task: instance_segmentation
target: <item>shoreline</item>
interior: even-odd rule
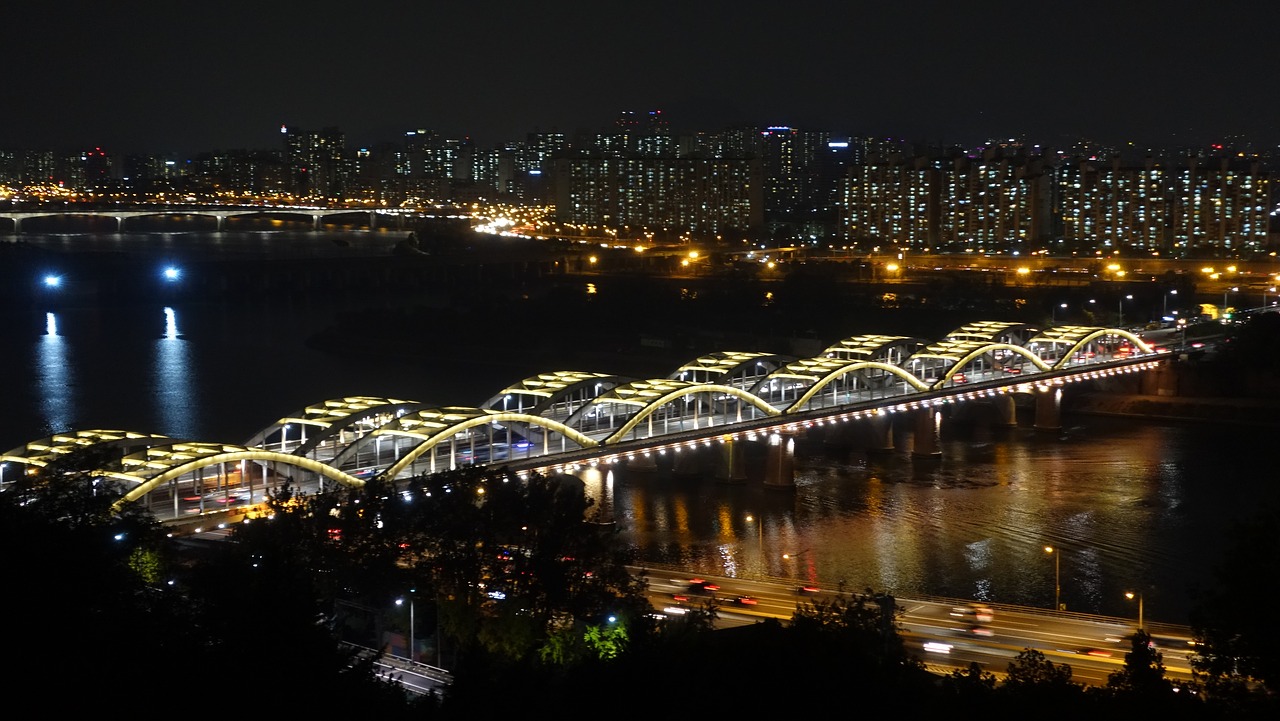
[[[1280,398],[1183,397],[1136,394],[1120,394],[1094,391],[1083,393],[1073,398],[1064,400],[1062,409],[1063,413],[1121,417],[1134,417],[1183,422],[1205,422],[1247,425],[1280,425]]]

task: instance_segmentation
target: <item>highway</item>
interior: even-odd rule
[[[908,653],[933,672],[943,674],[977,665],[1002,679],[1011,661],[1025,649],[1039,650],[1051,663],[1070,665],[1074,682],[1092,686],[1105,686],[1108,676],[1121,668],[1130,649],[1129,637],[1137,628],[1136,620],[985,602],[980,603],[991,610],[991,618],[975,617],[965,611],[975,600],[928,597],[894,597],[895,604],[901,611],[897,622]],[[860,593],[863,589],[839,589],[794,579],[759,579],[689,574],[679,569],[652,566],[631,566],[632,572],[646,575],[649,599],[656,612],[671,619],[709,603],[715,609],[717,629],[755,624],[771,618],[787,622],[802,604],[836,598],[843,593]],[[1167,679],[1191,680],[1192,635],[1189,627],[1146,621],[1146,629],[1162,656]],[[379,671],[417,694],[451,683],[448,671],[386,655],[379,664]],[[224,529],[199,534],[209,541],[225,540],[230,532]],[[701,593],[690,588],[709,583]]]
[[[1076,683],[1105,686],[1108,675],[1120,669],[1130,648],[1129,636],[1137,629],[1136,619],[1124,619],[988,603],[983,603],[993,611],[991,619],[977,623],[970,615],[958,615],[973,599],[917,598],[897,597],[894,603],[903,611],[897,620],[908,652],[933,672],[946,673],[977,663],[985,670],[1002,678],[1010,662],[1026,648],[1038,650],[1055,664],[1069,664]],[[760,580],[713,576],[691,576],[676,570],[645,567],[650,599],[657,611],[672,617],[714,600],[718,629],[754,623],[770,618],[788,621],[800,604],[837,597],[842,590],[811,586],[805,591],[806,582],[783,579]],[[1162,656],[1169,680],[1191,680],[1190,656],[1194,650],[1189,627],[1147,622],[1147,630]],[[707,581],[717,588],[705,593],[690,592],[690,582]],[[751,599],[746,605],[737,600],[743,597]],[[844,590],[851,594],[861,589]]]

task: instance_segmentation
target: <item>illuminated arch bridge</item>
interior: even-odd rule
[[[1032,392],[1035,387],[1150,367],[1165,353],[1125,330],[1082,326],[1036,327],[1020,323],[980,322],[966,325],[935,341],[905,336],[865,335],[844,338],[811,359],[759,352],[719,352],[692,359],[663,378],[639,379],[594,372],[558,371],[539,374],[502,389],[477,407],[442,407],[405,399],[357,396],[323,401],[287,414],[239,445],[172,438],[153,434],[97,429],[65,432],[31,442],[0,455],[0,490],[77,452],[95,461],[90,476],[120,482],[127,491],[120,503],[143,503],[164,521],[257,504],[287,479],[298,489],[322,492],[337,485],[360,486],[372,478],[393,480],[475,465],[557,469],[560,458],[605,457],[616,449],[657,448],[695,438],[731,437],[738,432],[836,417],[969,399],[983,393]]]

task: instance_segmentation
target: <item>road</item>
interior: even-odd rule
[[[935,672],[945,673],[977,663],[986,671],[1002,677],[1011,661],[1025,649],[1036,649],[1056,664],[1070,664],[1074,682],[1090,685],[1105,685],[1108,675],[1121,668],[1137,623],[1133,620],[987,603],[994,612],[991,620],[976,624],[971,617],[952,614],[973,600],[934,598],[917,599],[895,598],[895,604],[903,611],[899,618],[900,632],[910,653]],[[703,576],[695,578],[675,570],[647,568],[649,598],[657,610],[671,617],[714,600],[718,626],[723,628],[759,622],[767,618],[790,619],[799,604],[839,596],[839,589],[803,590],[802,581],[766,580]],[[1190,680],[1191,631],[1186,626],[1146,623],[1147,630],[1162,655],[1168,679]],[[705,580],[718,588],[705,593],[690,592],[690,581]],[[742,596],[752,600],[745,605],[736,601]]]

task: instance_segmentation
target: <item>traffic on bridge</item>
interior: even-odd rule
[[[889,335],[859,335],[837,341],[815,358],[797,358],[764,352],[719,352],[692,359],[662,378],[640,379],[594,372],[556,371],[538,374],[502,389],[475,407],[441,407],[413,400],[362,396],[326,400],[289,413],[238,445],[118,430],[72,430],[33,441],[0,455],[0,491],[24,475],[87,469],[90,477],[123,484],[122,504],[141,503],[163,522],[177,522],[256,507],[286,483],[301,493],[325,492],[340,485],[359,486],[374,478],[393,481],[470,466],[501,466],[518,473],[568,474],[602,464],[652,462],[652,455],[712,445],[761,441],[790,454],[785,436],[816,425],[862,421],[873,423],[899,413],[917,417],[916,453],[932,452],[941,407],[970,401],[999,402],[1011,417],[1016,393],[1035,397],[1037,425],[1054,426],[1063,384],[1156,368],[1170,353],[1125,329],[1078,326],[1037,327],[1020,323],[986,321],[963,325],[939,340]],[[92,448],[93,469],[58,461],[82,457]],[[734,450],[724,455],[732,466]]]

